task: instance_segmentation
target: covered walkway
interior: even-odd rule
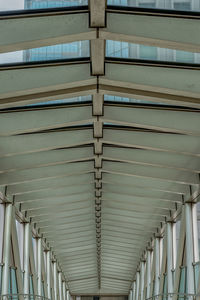
[[[117,299],[142,300],[151,299],[163,300],[200,299],[200,264],[199,260],[200,222],[199,188],[200,180],[200,64],[200,12],[145,8],[107,4],[102,0],[90,0],[89,5],[4,12],[0,12],[0,53],[4,53],[81,41],[87,48],[78,56],[44,60],[13,62],[0,65],[0,292],[2,300],[38,300],[42,299],[67,300],[87,297],[113,297]],[[138,45],[146,45],[150,51],[156,47],[162,50],[160,57],[143,59],[134,56]],[[169,51],[179,51],[186,59],[170,61]],[[120,54],[113,55],[107,46],[112,42],[121,47]],[[186,57],[192,53],[197,61],[190,62]],[[128,50],[123,54],[125,43]]]

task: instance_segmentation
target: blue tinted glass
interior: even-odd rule
[[[70,6],[74,6],[87,5],[89,1],[85,0],[49,0],[24,0],[25,4],[25,9],[33,9],[48,8],[63,7]]]
[[[92,96],[90,95],[86,95],[88,96],[82,96],[71,98],[64,99],[52,100],[48,101],[40,102],[35,101],[34,103],[23,105],[22,104],[15,106],[11,107],[15,109],[15,108],[26,107],[26,108],[42,106],[51,106],[69,104],[81,103],[90,102],[92,101]],[[34,242],[34,239],[31,240]]]
[[[31,104],[26,105],[27,107],[31,106],[29,107],[36,106],[51,105],[71,103],[86,102],[88,102],[92,100],[92,99],[91,95],[87,95],[89,96],[81,96],[72,98],[64,99],[55,100],[42,102]]]
[[[152,104],[163,105],[167,105],[165,106],[170,105],[166,103],[156,102],[146,100],[130,98],[117,96],[111,95],[104,95],[104,101],[115,102],[131,103],[140,104]]]
[[[42,297],[46,296],[45,295],[44,290],[44,282],[42,282]]]
[[[179,0],[181,1],[173,0],[172,1],[166,0],[158,0],[160,1],[154,0],[108,0],[108,5],[113,5],[120,6],[118,5],[136,7],[162,9],[182,10],[183,11],[199,11],[200,9],[200,1],[198,0]]]
[[[17,300],[18,300],[18,296],[17,298],[16,295],[18,292],[17,284],[16,275],[16,270],[14,268],[10,268],[10,273],[9,288],[9,294],[12,294],[13,296],[14,297],[10,299]]]
[[[124,42],[114,41],[108,40],[106,43],[106,56],[113,57],[125,58],[134,59],[155,60],[156,61],[177,62],[188,63],[200,63],[200,55],[199,53],[195,53],[177,50],[156,47],[130,43]]]
[[[167,274],[164,274],[164,279],[163,292],[163,296],[162,300],[167,300],[168,299],[167,294],[168,287],[167,286]]]
[[[29,291],[30,295],[33,295],[34,294],[33,287],[33,282],[32,275],[30,275],[29,278],[30,279],[29,282]],[[30,300],[32,298],[31,296]]]
[[[185,267],[182,267],[181,270],[180,278],[179,287],[179,292],[180,296],[179,294],[179,299],[181,299],[181,294],[184,294],[185,292],[185,282],[186,280],[185,275],[186,277]]]
[[[64,7],[68,7],[84,5],[88,5],[88,0],[22,0],[12,1],[0,0],[0,11],[18,10],[29,9],[36,9],[49,8]]]
[[[36,48],[20,51],[6,53],[0,54],[0,64],[12,63],[23,62],[27,62],[44,61],[62,59],[78,58],[85,57],[89,57],[90,53],[89,52],[89,41],[80,41],[78,42],[74,42],[72,43],[55,45],[44,47]]]

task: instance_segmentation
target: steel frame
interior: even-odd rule
[[[157,14],[151,11],[122,9],[117,11],[112,7],[106,7],[106,1],[90,0],[89,8],[84,7],[73,10],[51,10],[36,12],[0,15],[2,36],[0,52],[12,51],[75,41],[81,39],[90,41],[91,57],[76,60],[30,64],[5,65],[0,67],[0,105],[2,118],[0,122],[0,141],[3,146],[0,150],[2,168],[0,176],[1,194],[3,238],[0,242],[0,257],[3,263],[2,284],[2,295],[8,294],[11,247],[13,248],[19,294],[29,294],[29,273],[31,269],[35,293],[56,300],[70,300],[70,294],[97,292],[104,294],[110,289],[110,294],[126,294],[130,290],[129,299],[142,300],[155,296],[162,298],[164,277],[167,271],[168,298],[176,300],[180,279],[180,268],[183,264],[184,250],[186,257],[188,294],[196,294],[193,267],[199,259],[196,204],[199,194],[199,115],[199,65],[161,63],[105,58],[105,40],[110,39],[198,52],[200,43],[199,36],[194,34],[199,26],[199,14],[177,14],[161,11]],[[22,105],[48,100],[92,94],[92,103],[41,109],[11,109],[15,105]],[[149,106],[133,104],[129,106],[106,103],[104,94],[144,99],[171,104],[168,108],[154,104]],[[178,248],[180,255],[176,258],[176,238],[175,223],[181,213],[181,228]],[[77,227],[79,223],[87,230],[86,234]],[[17,231],[15,217],[22,222]],[[150,22],[152,26],[151,31],[144,24]],[[15,37],[11,31],[14,25],[16,29]],[[121,273],[118,278],[113,276],[117,272]],[[72,262],[64,262],[67,256]],[[67,243],[62,239],[67,234]],[[139,153],[148,152],[147,157]],[[32,244],[32,233],[34,238],[34,248]],[[65,177],[69,181],[66,187]],[[60,154],[59,159],[54,151]],[[24,274],[22,282],[21,270]],[[152,27],[155,33],[152,37]]]

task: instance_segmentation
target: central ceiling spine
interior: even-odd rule
[[[93,96],[93,105],[94,127],[94,151],[95,159],[94,166],[95,170],[94,174],[95,178],[95,208],[96,230],[97,261],[98,277],[98,281],[99,289],[101,289],[101,214],[102,180],[102,161],[103,149],[101,140],[103,137],[103,123],[101,119],[103,115],[103,101],[104,97],[103,94],[99,93],[98,85],[99,81],[99,76],[105,75],[105,40],[99,38],[99,28],[104,28],[106,25],[106,1],[102,0],[89,0],[90,18],[89,23],[91,28],[96,28],[96,39],[91,40],[90,44],[91,56],[91,75],[96,76],[97,80],[97,88],[96,92]]]

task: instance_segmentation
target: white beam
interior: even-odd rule
[[[198,127],[200,122],[199,121],[199,113],[197,112],[173,111],[161,109],[141,108],[137,108],[122,106],[113,106],[104,105],[104,114],[103,118],[104,122],[121,125],[142,128],[146,129],[157,130],[165,132],[169,132],[196,135],[200,135],[200,131]]]
[[[195,97],[199,102],[199,96],[200,88],[198,84],[199,80],[199,70],[164,67],[152,66],[145,66],[125,64],[106,63],[106,75],[100,79],[99,83],[101,84],[114,86],[119,87],[133,89],[137,89],[146,92],[148,91],[151,92],[165,93],[167,95],[174,95],[188,97]],[[183,83],[187,82],[187,84]]]
[[[59,93],[59,90],[72,88],[77,87],[81,87],[91,85],[96,83],[96,79],[90,76],[90,63],[83,63],[81,64],[70,64],[66,66],[47,66],[17,69],[5,70],[0,73],[0,87],[1,91],[0,96],[0,104],[13,101],[5,98],[27,96],[32,94],[56,91]]]
[[[107,28],[100,31],[100,36],[105,39],[129,42],[143,44],[156,47],[178,49],[182,50],[187,51],[199,52],[200,40],[197,31],[200,30],[200,26],[198,20],[182,18],[170,17],[143,15],[129,14],[131,13],[125,14],[113,13],[109,12],[107,15]],[[151,27],[147,26],[146,24],[151,24]]]
[[[39,16],[35,15],[34,17],[28,17],[25,15],[20,18],[0,19],[0,34],[1,38],[0,45],[0,52],[7,52],[40,47],[58,44],[70,43],[71,42],[83,40],[87,40],[95,38],[95,30],[89,28],[89,24],[88,20],[89,18],[88,13],[63,14],[63,13],[55,15],[51,14],[50,16],[44,13]],[[15,28],[15,31],[12,29]]]
[[[75,126],[87,124],[93,122],[91,114],[92,108],[91,106],[71,107],[70,106],[65,108],[63,106],[62,108],[35,110],[30,110],[19,112],[13,112],[5,113],[1,114],[0,123],[0,136],[13,135],[15,134],[35,132],[45,130],[71,126]],[[27,119],[30,120],[27,125]]]

